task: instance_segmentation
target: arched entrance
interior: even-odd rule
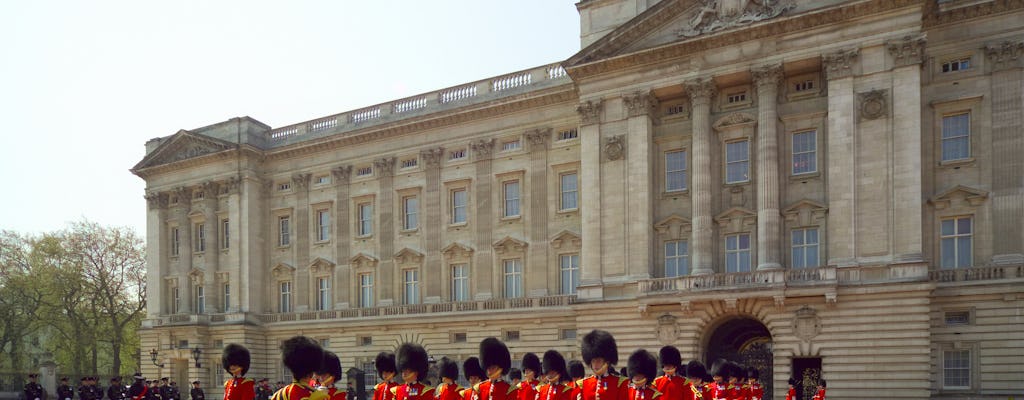
[[[707,338],[705,365],[709,367],[717,359],[722,358],[740,363],[746,368],[754,367],[758,370],[761,384],[765,387],[765,400],[770,400],[772,392],[772,372],[773,360],[771,335],[767,328],[759,321],[748,317],[737,317],[726,321],[717,326]]]

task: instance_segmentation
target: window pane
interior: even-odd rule
[[[750,235],[742,234],[744,235],[739,235],[739,248],[742,249],[749,249],[750,247]]]
[[[956,268],[956,257],[955,238],[945,238],[941,240],[941,266],[944,268]]]
[[[795,245],[802,245],[804,242],[804,230],[794,230],[792,233],[792,244]]]
[[[964,234],[971,234],[971,228],[972,218],[957,218],[957,234],[963,235]]]
[[[737,237],[735,236],[727,236],[726,239],[726,250],[736,250],[737,246]]]
[[[970,237],[957,238],[957,267],[963,268],[972,266],[972,251],[971,247],[972,241]]]
[[[577,199],[578,188],[577,185],[577,174],[572,173],[570,174],[564,174],[560,176],[561,205],[561,209],[574,209],[578,208]]]
[[[452,202],[453,208],[452,213],[453,223],[457,223],[466,222],[467,218],[467,212],[466,208],[467,202],[467,191],[463,189],[452,192]]]
[[[683,151],[672,152],[666,153],[666,190],[669,191],[682,190],[686,188],[686,153]]]
[[[951,219],[941,221],[941,235],[946,236],[954,234],[954,230],[955,220]]]
[[[806,259],[805,266],[810,267],[816,266],[820,265],[818,259],[818,246],[816,245],[806,247],[805,253]]]
[[[505,212],[504,216],[516,216],[520,215],[519,206],[519,181],[514,181],[504,183]]]
[[[744,251],[739,253],[739,261],[738,272],[750,272],[750,255],[749,251]]]

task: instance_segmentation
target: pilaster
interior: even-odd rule
[[[636,92],[623,97],[628,117],[627,126],[627,179],[626,207],[623,211],[629,223],[627,227],[627,238],[625,242],[626,266],[627,275],[634,279],[646,279],[652,275],[652,255],[654,239],[653,230],[653,167],[655,158],[652,154],[653,140],[653,124],[652,117],[659,101],[650,93]]]
[[[580,197],[578,202],[581,216],[582,238],[580,267],[581,271],[581,280],[577,295],[582,299],[603,299],[601,256],[601,195],[600,190],[601,146],[602,140],[601,136],[600,119],[603,101],[599,99],[584,102],[578,105],[576,109],[581,121],[579,132],[580,142]]]
[[[470,145],[475,162],[475,175],[472,198],[476,212],[470,223],[473,227],[476,241],[475,246],[477,250],[474,254],[475,267],[473,271],[478,273],[479,279],[470,280],[477,285],[475,295],[479,298],[491,298],[500,285],[495,280],[502,275],[496,272],[491,248],[494,216],[491,202],[492,180],[492,162],[495,140],[492,138],[475,141]],[[529,280],[528,275],[524,275],[524,281]]]
[[[530,147],[530,170],[527,184],[520,184],[525,194],[525,188],[529,188],[529,204],[527,219],[530,246],[527,247],[528,259],[525,266],[524,276],[530,276],[534,277],[547,276],[549,246],[545,245],[548,239],[548,202],[547,198],[548,148],[552,130],[548,128],[531,130],[525,134]],[[551,286],[547,279],[531,279],[526,282],[527,294],[540,293],[540,295],[547,295]]]
[[[1024,155],[1024,116],[1021,111],[1024,107],[1024,100],[1021,58],[1024,53],[1024,41],[1016,40],[987,45],[984,52],[992,69],[991,81],[992,127],[992,201],[993,263],[999,265],[1024,264],[1024,196]]]
[[[193,252],[192,231],[192,223],[189,217],[191,210],[192,189],[185,187],[178,187],[173,195],[177,197],[179,211],[177,220],[179,232],[178,269],[175,274],[178,278],[179,285],[180,307],[177,312],[180,314],[187,314],[192,313],[193,289],[188,275],[192,268],[192,256]]]
[[[314,292],[311,288],[309,267],[310,261],[310,250],[312,234],[312,229],[310,225],[309,206],[309,186],[312,174],[306,173],[297,173],[292,176],[292,186],[296,196],[294,212],[295,227],[292,236],[292,252],[295,262],[295,279],[293,283],[295,290],[292,296],[294,304],[293,310],[299,312],[309,310],[313,300]]]
[[[893,216],[892,254],[895,262],[923,262],[923,250],[922,183],[923,179],[921,166],[922,161],[921,78],[921,64],[924,60],[924,52],[925,40],[923,35],[914,35],[898,40],[887,42],[887,47],[894,60],[892,97],[893,111],[892,164]]]
[[[164,276],[168,273],[169,266],[167,257],[169,241],[168,236],[169,230],[166,223],[167,217],[168,194],[156,192],[146,192],[144,196],[147,202],[147,225],[146,248],[147,318],[153,318],[160,315],[169,313],[165,280]]]
[[[400,304],[402,299],[400,290],[402,283],[394,261],[394,217],[393,213],[394,183],[393,174],[396,161],[395,157],[388,156],[374,161],[374,172],[379,178],[379,195],[376,207],[379,230],[377,237],[380,259],[378,267],[379,277],[378,286],[381,290],[379,297],[386,305],[389,298],[393,300],[393,304]]]
[[[440,163],[443,152],[443,148],[432,148],[420,151],[420,157],[424,164],[425,180],[420,210],[420,215],[424,217],[419,229],[422,233],[425,245],[425,255],[424,259],[425,279],[429,284],[423,289],[427,298],[432,298],[448,299],[447,294],[442,292],[443,280],[447,279],[450,273],[444,263],[440,252],[443,222],[442,217],[441,198],[442,194],[440,178]]]
[[[849,265],[855,263],[856,250],[854,232],[856,232],[855,208],[856,188],[856,171],[854,170],[856,117],[853,70],[859,53],[857,49],[845,49],[822,56],[828,82],[828,107],[827,178],[826,193],[829,211],[829,222],[827,226],[829,265]]]
[[[336,167],[331,170],[335,189],[335,203],[334,230],[336,234],[335,245],[336,260],[338,265],[335,272],[334,286],[331,297],[337,301],[344,300],[348,304],[358,304],[357,300],[344,291],[350,287],[353,279],[349,262],[351,258],[351,240],[350,181],[352,168],[351,164]]]
[[[759,67],[751,72],[756,85],[758,98],[756,191],[757,197],[757,270],[769,270],[781,268],[781,230],[780,195],[777,128],[777,97],[779,84],[784,76],[781,64]]]
[[[689,80],[684,84],[692,107],[691,116],[693,143],[692,169],[693,173],[692,192],[692,212],[691,227],[693,231],[690,239],[691,251],[691,275],[713,274],[713,228],[711,196],[712,188],[711,134],[710,103],[717,89],[711,78]]]
[[[201,189],[205,194],[202,202],[205,224],[205,248],[202,256],[205,274],[203,283],[205,292],[205,309],[207,313],[217,313],[222,311],[223,305],[219,296],[221,289],[218,281],[220,246],[219,239],[218,196],[220,185],[212,181],[203,182]]]

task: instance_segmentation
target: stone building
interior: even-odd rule
[[[1024,1],[1016,0],[660,0],[582,0],[579,4],[582,50],[561,62],[277,128],[245,116],[151,140],[134,173],[147,181],[148,316],[141,331],[145,374],[220,382],[219,350],[227,342],[243,343],[255,352],[250,376],[286,378],[276,349],[281,340],[299,333],[317,338],[341,356],[343,365],[370,371],[375,353],[417,340],[433,355],[464,359],[489,335],[505,339],[516,357],[553,348],[579,359],[578,336],[598,327],[617,337],[622,359],[635,348],[676,345],[687,359],[733,358],[758,368],[774,399],[783,399],[788,377],[829,381],[829,398],[864,398],[867,389],[887,398],[1005,398],[1024,394],[1024,55]]]

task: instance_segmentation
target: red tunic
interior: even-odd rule
[[[518,400],[518,392],[517,388],[513,387],[508,383],[502,380],[487,380],[477,385],[476,390],[477,391],[479,400]]]
[[[255,382],[254,380],[242,377],[236,377],[226,381],[224,385],[224,400],[255,400]]]
[[[329,387],[327,391],[329,400],[346,400],[347,396],[347,392],[344,390],[340,390],[334,387]]]
[[[463,389],[460,393],[462,400],[478,400],[477,391],[472,388],[465,388],[467,389]]]
[[[794,388],[790,388],[787,393],[786,400],[796,400],[796,389]]]
[[[442,383],[436,387],[434,392],[435,396],[438,400],[462,400],[462,388],[456,383],[448,384]]]
[[[598,378],[597,376],[592,375],[583,379],[580,388],[580,400],[628,400],[628,387],[629,379],[624,377],[608,375]]]
[[[627,391],[627,400],[650,400],[661,399],[662,393],[648,385],[639,388],[632,384],[629,384]]]
[[[536,400],[577,400],[572,396],[576,393],[574,387],[568,384],[562,383],[555,384],[547,384],[539,386],[537,389],[538,394]]]
[[[745,388],[747,391],[747,399],[752,400],[762,400],[764,395],[764,389],[762,385],[758,382],[754,382],[753,384],[745,386]]]
[[[434,388],[423,384],[417,381],[416,383],[404,384],[391,388],[391,393],[395,395],[394,400],[434,400]]]
[[[326,391],[320,391],[314,390],[304,383],[294,382],[277,391],[271,398],[271,400],[327,400],[328,395]]]
[[[728,383],[726,391],[726,398],[729,400],[744,400],[744,396],[743,389],[742,385],[738,383]]]
[[[728,396],[728,384],[725,382],[712,382],[708,384],[708,392],[711,400],[727,400]]]
[[[819,389],[815,395],[814,394],[813,400],[824,400],[825,398],[825,394],[826,390],[824,389]]]
[[[693,400],[700,400],[709,399],[710,397],[707,393],[707,385],[704,384],[696,385],[692,383],[688,383],[688,387],[687,391]]]
[[[692,392],[688,386],[689,386],[685,379],[677,375],[663,375],[654,379],[653,384],[656,390],[662,393],[662,400],[692,400]]]
[[[540,382],[538,380],[534,380],[530,381],[524,380],[519,383],[518,388],[518,393],[517,395],[519,400],[535,400],[538,394],[537,389]]]
[[[398,384],[394,382],[381,382],[376,385],[374,389],[373,400],[394,400],[394,396],[391,391],[391,388],[398,386]]]

